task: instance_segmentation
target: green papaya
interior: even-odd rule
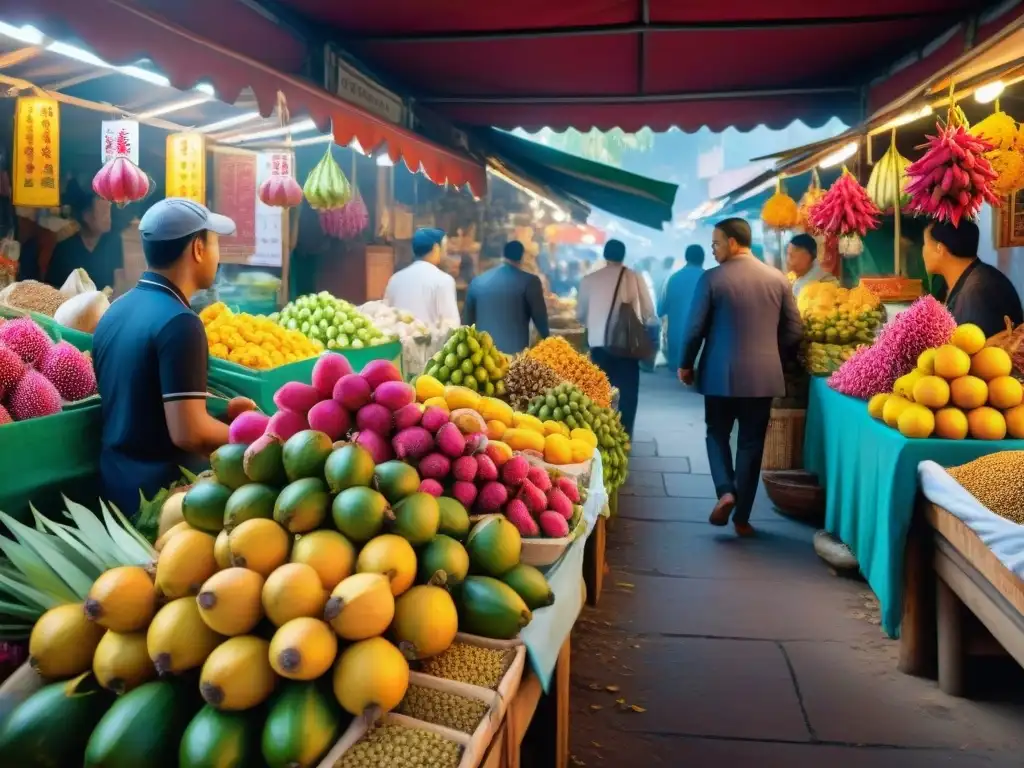
[[[230,488],[212,480],[206,480],[194,484],[186,493],[182,502],[182,513],[185,520],[194,529],[217,535],[223,527],[225,509],[232,492]]]
[[[260,720],[254,713],[261,711],[236,712],[220,711],[208,704],[192,719],[185,731],[180,743],[178,768],[249,768],[260,764],[259,746]]]
[[[313,768],[334,743],[339,735],[345,718],[334,697],[324,691],[314,682],[292,682],[283,687],[270,704],[262,734],[262,754],[269,768]]]
[[[218,482],[231,490],[235,490],[249,482],[243,467],[243,460],[245,452],[247,446],[242,444],[228,444],[222,446],[211,454],[210,459],[211,468]]]
[[[84,751],[95,726],[114,701],[114,695],[100,687],[89,672],[72,680],[46,685],[16,707],[0,726],[0,754],[3,758],[3,764],[23,768],[64,768],[71,765],[80,765]]]
[[[459,627],[462,631],[488,638],[508,640],[513,638],[532,620],[532,614],[525,602],[512,587],[494,578],[483,576],[468,576],[463,583],[459,597]]]
[[[256,483],[249,483],[240,487],[231,494],[225,507],[223,523],[226,530],[230,531],[239,524],[253,518],[273,518],[274,505],[278,495],[277,490],[268,485]]]

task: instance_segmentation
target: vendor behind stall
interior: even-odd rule
[[[79,231],[58,244],[45,271],[45,282],[58,289],[76,269],[84,268],[97,287],[102,288],[114,285],[114,272],[123,266],[122,244],[119,236],[111,231],[111,203],[101,198],[91,189],[84,188],[72,181],[64,194]]]
[[[103,420],[100,472],[104,495],[128,515],[138,510],[140,489],[148,498],[181,478],[180,467],[199,469],[203,458],[228,441],[228,426],[209,415],[206,408],[208,347],[203,323],[190,307],[189,296],[213,285],[219,262],[218,237],[234,234],[235,222],[185,198],[168,198],[153,205],[138,225],[149,270],[143,274],[136,287],[114,302],[103,316],[95,332],[93,350]],[[255,406],[241,397],[229,405],[229,417]]]
[[[803,233],[793,237],[787,246],[786,255],[787,270],[796,276],[792,286],[794,296],[798,297],[801,291],[810,284],[817,282],[837,282],[835,276],[825,270],[817,260],[817,243],[811,235]]]
[[[981,261],[977,254],[980,237],[979,228],[975,222],[963,218],[958,225],[947,222],[934,222],[925,229],[923,257],[927,273],[942,277],[948,289],[945,299],[946,306],[958,324],[972,323],[980,327],[987,337],[1006,329],[1005,318],[1009,318],[1015,326],[1024,322],[1024,313],[1019,296],[1011,281],[998,269]]]
[[[445,325],[456,326],[460,323],[455,279],[439,268],[447,249],[447,238],[443,229],[421,228],[414,233],[412,240],[414,260],[412,264],[392,275],[387,284],[384,297],[387,304],[397,309],[406,311],[429,326]]]

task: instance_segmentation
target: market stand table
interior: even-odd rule
[[[926,459],[946,467],[959,465],[996,451],[1024,450],[1024,440],[984,441],[972,440],[910,439],[869,416],[866,402],[833,391],[823,378],[813,378],[810,387],[804,450],[804,467],[817,475],[826,492],[826,530],[851,548],[864,576],[881,603],[881,626],[891,638],[899,635],[902,614],[904,555],[917,492],[917,466]]]

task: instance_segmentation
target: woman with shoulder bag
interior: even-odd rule
[[[577,307],[577,319],[587,327],[587,337],[592,359],[607,375],[612,386],[619,390],[619,408],[624,428],[632,438],[638,402],[640,361],[652,359],[657,352],[648,329],[656,322],[653,300],[644,283],[634,271],[624,266],[625,246],[620,240],[608,240],[604,248],[605,266],[585,276],[580,285]]]

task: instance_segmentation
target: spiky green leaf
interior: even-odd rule
[[[83,544],[79,538],[75,535],[76,531],[69,526],[54,522],[40,515],[38,520],[47,530],[60,539],[65,548],[65,554],[74,553],[81,562],[80,567],[88,566],[94,579],[111,566],[89,548]]]
[[[100,505],[103,518],[110,537],[118,548],[124,555],[124,563],[141,565],[151,562],[153,557],[142,544],[118,524],[105,502],[101,500]]]
[[[33,548],[0,536],[0,549],[14,567],[24,575],[29,584],[59,600],[70,601],[80,599],[40,556]]]
[[[63,496],[67,517],[72,520],[80,533],[80,537],[83,543],[103,558],[106,562],[120,564],[124,563],[123,556],[110,538],[103,523],[95,513],[83,506]]]
[[[154,561],[157,556],[157,552],[153,547],[151,542],[137,530],[115,504],[111,503],[109,507],[120,526],[120,529],[133,538],[145,554],[146,562]],[[161,491],[165,499],[167,494],[166,491]]]
[[[41,615],[42,611],[37,608],[7,601],[0,600],[0,616],[9,617],[15,617],[27,619],[34,621]]]
[[[21,523],[7,514],[0,512],[0,518],[11,530],[20,542],[30,547],[64,582],[71,590],[71,602],[79,598],[75,595],[86,595],[94,581],[64,556],[58,547],[54,545],[51,537]]]
[[[0,573],[0,586],[25,605],[30,607],[37,606],[44,611],[70,601],[60,601],[41,591],[10,578],[6,574]]]

